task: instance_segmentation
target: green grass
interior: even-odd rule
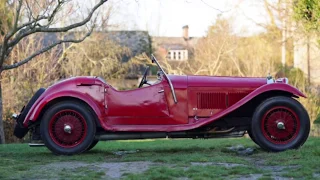
[[[240,138],[232,139],[224,139],[194,140],[190,139],[168,140],[164,139],[156,140],[132,141],[117,141],[99,142],[97,146],[91,151],[79,155],[69,156],[58,156],[54,155],[45,147],[32,148],[25,144],[14,144],[0,145],[0,179],[41,179],[45,178],[64,179],[106,179],[105,175],[106,169],[98,169],[89,163],[117,162],[150,161],[161,164],[155,167],[153,166],[141,174],[130,173],[125,174],[124,179],[171,179],[185,177],[192,179],[227,179],[246,176],[252,174],[259,174],[264,175],[259,179],[272,179],[272,171],[262,167],[265,166],[284,166],[281,172],[281,177],[313,179],[313,173],[320,173],[320,138],[309,138],[305,145],[301,148],[297,150],[291,150],[279,153],[270,153],[263,151],[249,139],[245,138]],[[226,150],[226,147],[241,144],[247,147],[257,148],[252,156],[242,156],[230,151]],[[42,168],[51,163],[59,164],[61,162],[79,162],[88,163],[88,166],[71,168],[66,169]],[[204,162],[227,163],[241,164],[244,166],[228,167],[217,165],[209,165],[205,166],[197,165],[191,165],[191,162]],[[136,153],[117,155],[112,152],[117,151],[137,151]],[[258,161],[262,163],[258,166],[252,165]]]

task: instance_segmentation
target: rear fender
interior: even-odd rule
[[[57,99],[64,98],[71,98],[78,99],[85,102],[89,106],[90,106],[97,116],[100,122],[101,118],[102,120],[103,113],[101,112],[101,108],[99,108],[99,104],[104,104],[104,99],[100,100],[101,102],[98,100],[91,97],[86,94],[81,93],[76,91],[62,91],[64,92],[59,92],[48,94],[44,93],[34,104],[31,108],[26,117],[23,123],[24,126],[27,127],[29,122],[34,122],[38,120],[39,116],[46,106],[52,102]]]

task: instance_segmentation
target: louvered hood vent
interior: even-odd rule
[[[200,109],[225,109],[226,107],[226,93],[219,93],[221,92],[214,93],[210,93],[200,92],[202,93],[197,93],[197,108]]]
[[[200,109],[224,109],[231,106],[239,101],[247,95],[248,95],[248,93],[238,92],[229,93],[221,92],[198,92],[197,95],[197,108]]]

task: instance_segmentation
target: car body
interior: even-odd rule
[[[156,59],[152,54],[152,60],[159,68],[158,81],[150,85],[147,80],[147,68],[138,89],[118,91],[100,77],[81,76],[69,78],[56,83],[46,89],[41,88],[15,118],[17,122],[15,128],[15,135],[20,138],[24,137],[30,130],[32,134],[32,140],[40,140],[53,152],[57,154],[77,154],[91,149],[99,140],[113,140],[159,138],[206,138],[229,137],[242,137],[247,133],[256,144],[268,151],[281,151],[301,147],[309,135],[310,127],[310,120],[307,112],[297,99],[307,97],[296,88],[290,85],[287,78],[283,78],[275,80],[269,76],[267,78],[255,77],[200,76],[190,75],[167,75]]]

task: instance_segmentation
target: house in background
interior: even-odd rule
[[[166,58],[169,61],[186,61],[194,58],[194,49],[200,37],[189,37],[189,29],[188,25],[182,27],[182,36],[180,37],[150,36],[148,31],[113,31],[95,32],[93,33],[101,35],[101,41],[109,39],[122,46],[126,47],[130,49],[131,53],[122,57],[122,61],[126,63],[129,59],[145,52],[149,57],[153,52],[159,60]],[[58,40],[58,33],[44,33],[43,38],[42,45],[48,45]],[[73,36],[75,35],[71,33],[64,37]],[[70,43],[66,43],[66,47],[68,47]],[[62,46],[58,46],[58,49],[62,48]]]
[[[190,37],[189,34],[189,29],[188,25],[182,27],[182,36],[180,37],[165,37],[153,36],[152,38],[152,42],[153,52],[154,52],[157,59],[162,60],[166,59],[169,61],[186,61],[194,58],[194,50],[195,46],[200,38],[198,37]]]

